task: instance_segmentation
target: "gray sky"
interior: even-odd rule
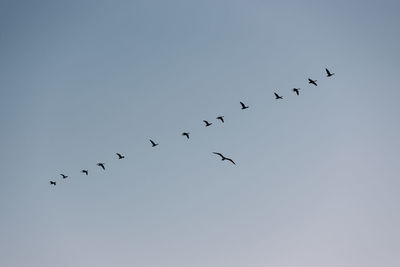
[[[2,266],[61,267],[73,266],[212,267],[272,266],[279,267],[394,267],[400,265],[399,161],[400,153],[399,98],[399,1],[177,1],[0,1],[0,8],[0,238],[0,262]],[[236,160],[237,166],[222,161],[212,151],[219,151]],[[325,78],[325,66],[337,74],[332,79]],[[318,88],[307,84],[307,77],[319,80]],[[240,110],[239,100],[251,106],[247,111]],[[125,153],[126,159],[118,161],[114,152]],[[276,102],[273,91],[279,92],[285,99]],[[180,135],[184,130],[192,133],[189,141]],[[218,123],[215,119],[219,115],[225,115],[225,124]],[[161,144],[154,149],[149,142],[150,137]],[[294,87],[301,87],[300,97],[290,91]],[[214,122],[211,127],[205,128],[202,119]],[[106,172],[95,165],[105,161]],[[70,177],[63,181],[58,173],[66,173]],[[84,168],[90,170],[87,177],[79,172]],[[57,187],[51,187],[48,180],[57,180]]]

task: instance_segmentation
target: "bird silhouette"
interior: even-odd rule
[[[97,166],[101,167],[104,171],[105,169],[105,165],[104,167],[105,163],[97,163]]]
[[[154,142],[154,141],[150,139],[150,141],[152,145],[152,147],[154,147],[160,144]]]
[[[242,102],[240,102],[241,106],[242,111],[243,110],[249,108],[249,106],[247,106]]]
[[[50,185],[56,186],[56,182],[54,181],[50,181]]]
[[[88,170],[81,170],[81,173],[83,173],[87,175],[88,175]]]
[[[224,116],[218,116],[216,119],[220,120],[223,124],[224,122]]]
[[[125,156],[119,153],[116,153],[116,154],[118,157],[118,159],[124,159],[125,157]]]
[[[205,122],[205,127],[207,127],[213,124],[207,121],[208,120],[203,120],[204,124]]]
[[[64,180],[65,179],[69,177],[68,176],[64,174],[60,174]]]
[[[300,88],[293,88],[292,91],[296,93],[296,95],[299,95]]]
[[[227,160],[231,162],[235,165],[236,165],[234,161],[231,159],[224,156],[220,153],[216,152],[212,152],[215,154],[220,156],[222,161]]]
[[[313,80],[309,78],[308,77],[309,84],[313,84],[313,85],[317,86],[317,82],[316,84],[317,80]]]
[[[325,68],[326,74],[327,72],[327,77],[331,77],[331,76],[335,75],[335,73],[331,73],[327,68]]]
[[[283,99],[283,97],[278,95],[275,91],[274,93],[275,97],[275,99]]]
[[[190,133],[188,132],[184,132],[183,131],[182,136],[186,136],[187,138],[188,140],[189,138]]]

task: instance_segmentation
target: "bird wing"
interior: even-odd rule
[[[122,156],[120,153],[116,153],[117,156],[121,158]]]
[[[331,75],[330,71],[326,68],[325,69],[327,74],[330,75]]]
[[[217,155],[218,155],[222,158],[224,158],[224,156],[220,153],[216,152],[212,152]]]
[[[150,139],[150,142],[153,144],[151,145],[155,145],[155,142],[154,141]]]
[[[231,162],[235,165],[236,165],[234,161],[232,159],[228,158],[225,159]]]
[[[242,102],[240,102],[240,103],[243,109],[245,106],[246,105]]]
[[[276,93],[273,94],[276,96],[274,97],[279,98],[279,95]]]

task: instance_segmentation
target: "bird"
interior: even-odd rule
[[[191,133],[187,132],[183,132],[182,135],[182,136],[186,136],[187,138],[188,140],[189,138],[189,134]]]
[[[327,68],[325,68],[326,74],[327,72],[327,77],[331,77],[331,76],[335,75],[335,73],[331,73]]]
[[[299,94],[300,88],[293,88],[292,91],[296,93],[298,96]]]
[[[64,174],[60,174],[64,180],[65,179],[69,177],[68,176]]]
[[[81,173],[83,173],[87,175],[88,175],[88,170],[81,170]]]
[[[54,181],[50,181],[50,185],[56,186],[56,182]]]
[[[118,157],[118,159],[124,159],[125,157],[125,156],[119,153],[116,153],[116,154]]]
[[[205,127],[207,127],[213,124],[207,121],[208,120],[203,120],[204,124],[205,122]]]
[[[316,84],[317,80],[313,80],[309,78],[308,77],[309,84],[313,84],[313,85],[317,86],[317,82]]]
[[[249,106],[247,106],[242,102],[240,102],[242,108],[241,109],[243,110],[249,108]]]
[[[227,160],[231,162],[235,165],[236,165],[234,161],[231,159],[224,156],[220,153],[216,152],[212,152],[215,154],[220,156],[222,161]]]
[[[278,95],[275,91],[274,93],[275,97],[275,99],[283,99],[283,97]]]
[[[224,116],[218,116],[216,119],[220,120],[223,124],[224,122]]]
[[[105,163],[97,163],[97,166],[101,167],[104,171],[105,169],[105,165],[104,167]]]
[[[152,147],[154,147],[160,144],[154,142],[154,141],[150,139],[150,141],[152,145]]]

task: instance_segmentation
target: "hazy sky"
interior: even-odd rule
[[[0,265],[8,267],[85,267],[89,266],[194,267],[321,267],[400,267],[400,122],[400,90],[398,81],[400,69],[399,1],[58,1],[3,1],[0,6]],[[221,152],[237,161],[237,166],[221,161],[212,151]],[[337,74],[331,78],[325,78],[325,66]],[[309,77],[318,80],[318,88],[307,84]],[[276,91],[285,98],[277,102],[272,94]],[[125,160],[116,160],[116,151],[125,154]],[[294,87],[301,87],[300,97],[290,91]],[[245,102],[250,108],[242,112],[239,101]],[[224,125],[214,119],[219,115],[225,115]],[[214,123],[211,127],[204,128],[203,118]],[[106,172],[96,166],[96,162],[105,162]],[[191,132],[191,140],[180,135],[183,131]],[[161,144],[151,149],[150,138]],[[89,169],[89,177],[79,173],[83,169]],[[49,186],[49,180],[57,181],[57,187]],[[70,176],[62,181],[60,173]]]

